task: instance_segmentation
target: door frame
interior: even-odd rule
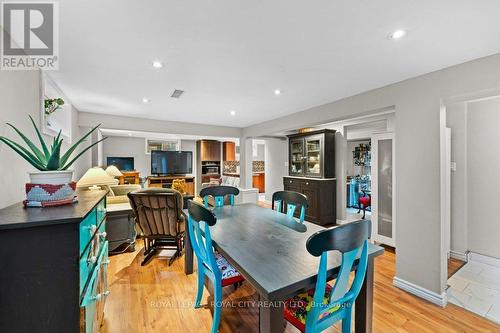
[[[371,136],[372,152],[371,174],[372,204],[372,212],[371,216],[372,226],[372,233],[371,238],[375,241],[394,247],[396,247],[396,163],[395,165],[396,155],[395,132],[386,132],[384,133],[374,134]],[[378,166],[378,149],[376,145],[379,140],[386,140],[388,139],[392,139],[392,234],[392,238],[384,236],[378,234],[378,215],[377,217],[378,209],[378,178],[377,174]]]

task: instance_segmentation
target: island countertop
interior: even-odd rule
[[[28,228],[46,225],[50,225],[68,223],[79,223],[102,199],[107,193],[106,189],[96,191],[77,191],[78,202],[73,204],[64,205],[55,207],[35,208],[31,207],[26,209],[21,202],[14,204],[0,210],[0,230]]]

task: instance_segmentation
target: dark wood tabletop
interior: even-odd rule
[[[79,223],[103,197],[107,194],[108,190],[99,190],[95,191],[76,191],[78,202],[71,204],[54,207],[37,208],[33,207],[25,208],[21,202],[7,207],[0,210],[0,230],[5,229],[13,229],[34,227],[42,225],[46,225],[68,223]]]
[[[217,224],[210,229],[214,246],[245,278],[257,291],[263,299],[271,301],[282,301],[298,293],[315,287],[316,277],[319,265],[319,258],[309,254],[306,249],[306,241],[313,233],[325,229],[315,224],[306,222],[302,224],[284,214],[252,204],[244,204],[235,206],[216,207],[213,211],[217,217]],[[337,252],[329,252],[328,275],[333,279],[338,272],[341,262],[341,255]],[[378,245],[369,244],[369,262],[373,264],[373,258],[383,253],[384,249]],[[261,329],[273,331],[279,324],[269,322],[264,324],[261,317]],[[186,254],[186,273],[189,274],[189,260],[190,244],[188,244]],[[265,318],[269,319],[274,315],[268,312],[277,311],[266,309]],[[369,315],[369,321],[371,331],[371,304],[365,316]],[[373,275],[373,265],[369,265],[371,270],[367,275],[370,279]],[[369,287],[371,294],[373,281]]]

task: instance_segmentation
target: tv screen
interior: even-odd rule
[[[134,158],[132,157],[107,157],[107,166],[113,165],[116,166],[119,170],[124,171],[131,171],[135,170],[134,167]]]
[[[153,150],[151,153],[151,173],[158,175],[176,175],[187,174],[192,173],[192,152],[188,151],[157,151]]]

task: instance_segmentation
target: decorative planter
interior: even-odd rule
[[[41,184],[58,185],[71,183],[73,175],[74,170],[64,170],[62,171],[43,171],[31,172],[29,173],[30,179],[30,184]]]
[[[24,202],[25,206],[38,207],[55,206],[72,203],[75,199],[76,182],[72,182],[73,170],[69,170],[67,171],[42,171],[29,173],[30,179],[30,183],[27,183],[25,187],[26,193],[26,199]]]

